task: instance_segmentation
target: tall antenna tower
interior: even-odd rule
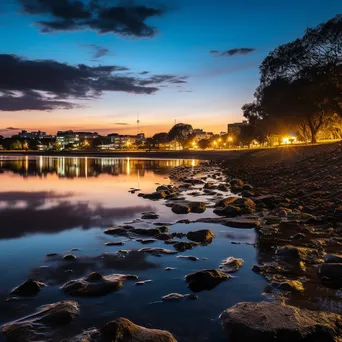
[[[136,120],[137,124],[137,134],[141,133],[140,132],[140,125],[139,112],[137,115],[137,122]]]

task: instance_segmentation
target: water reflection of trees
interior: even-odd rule
[[[0,160],[0,172],[7,171],[22,175],[23,177],[34,176],[42,177],[51,174],[56,174],[60,177],[70,178],[81,177],[96,177],[102,174],[109,174],[114,176],[119,175],[138,175],[142,177],[149,171],[161,174],[167,174],[170,168],[183,165],[194,165],[197,163],[193,160],[144,160],[125,158],[127,159],[101,158],[90,158],[84,157],[80,158],[66,157],[47,157],[39,156],[34,159],[26,157],[18,157],[17,159],[5,160]]]

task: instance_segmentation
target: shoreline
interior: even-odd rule
[[[287,158],[294,153],[305,153],[311,150],[322,148],[336,144],[337,143],[322,143],[314,145],[292,145],[280,146],[269,148],[261,148],[218,150],[165,151],[153,151],[149,152],[143,151],[117,151],[113,152],[91,151],[56,152],[32,151],[10,151],[0,150],[0,156],[35,156],[58,157],[102,157],[109,158],[162,159],[189,159],[218,161],[223,160],[242,160],[246,158],[256,160],[267,155],[275,160]]]

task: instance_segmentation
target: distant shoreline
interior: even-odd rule
[[[234,149],[228,150],[209,150],[173,151],[153,151],[149,152],[143,151],[117,151],[113,152],[89,151],[77,151],[67,152],[63,151],[59,152],[29,151],[0,151],[0,156],[12,155],[15,156],[39,156],[62,157],[95,157],[118,158],[132,158],[155,159],[185,159],[208,160],[233,160],[243,158],[255,158],[267,151],[278,154],[283,154],[284,150],[288,151],[296,149],[297,150],[312,148],[318,145],[289,145],[287,146],[268,148]]]

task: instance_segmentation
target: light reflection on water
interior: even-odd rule
[[[140,218],[143,211],[153,211],[161,215],[159,222],[173,222],[185,218],[192,219],[212,215],[212,209],[207,209],[206,214],[175,215],[161,201],[155,202],[143,199],[129,192],[130,188],[137,188],[146,193],[153,192],[158,184],[169,184],[168,172],[171,168],[182,165],[196,166],[198,162],[194,160],[149,160],[101,158],[33,157],[14,157],[2,156],[0,160],[0,302],[0,324],[30,313],[39,305],[66,299],[59,289],[60,284],[56,278],[45,280],[50,286],[42,291],[35,299],[11,302],[3,302],[10,290],[38,270],[40,266],[56,267],[54,262],[49,262],[44,255],[48,253],[65,254],[73,248],[80,248],[76,255],[91,260],[106,252],[114,253],[121,248],[130,250],[141,248],[141,244],[129,240],[124,247],[106,247],[103,243],[123,238],[104,235],[103,228]],[[131,283],[125,283],[124,288],[118,292],[105,297],[79,300],[81,307],[81,317],[66,330],[75,334],[86,328],[100,325],[119,316],[124,316],[139,324],[171,331],[179,341],[224,341],[218,318],[221,311],[239,301],[261,300],[265,281],[259,276],[250,271],[256,259],[255,249],[248,245],[232,245],[230,241],[253,242],[255,238],[254,230],[233,229],[213,224],[195,223],[190,224],[176,224],[170,227],[170,232],[182,232],[204,228],[211,228],[216,236],[211,245],[194,249],[180,254],[193,255],[207,259],[196,262],[178,259],[173,255],[160,257],[146,256],[145,262],[138,267],[131,265],[128,273],[138,274],[141,279],[152,279],[152,282],[142,287],[136,287]],[[206,268],[217,268],[220,262],[229,256],[242,257],[246,264],[233,278],[212,290],[199,293],[199,300],[174,303],[157,303],[161,297],[172,292],[189,293],[183,278],[187,273]],[[80,276],[96,270],[105,274],[125,272],[121,269],[107,268],[98,269],[98,264],[89,262],[80,272]],[[161,240],[150,246],[168,248]],[[152,222],[141,222],[140,227],[152,227]],[[170,273],[163,270],[168,266],[177,268]]]

